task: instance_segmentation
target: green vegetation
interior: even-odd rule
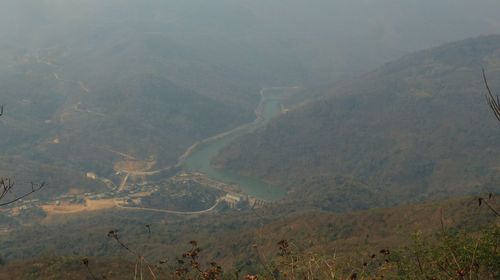
[[[370,70],[389,59],[398,57],[406,52],[484,32],[496,32],[498,3],[487,1],[471,4],[464,0],[447,0],[442,3],[427,2],[423,5],[437,11],[437,15],[428,15],[419,6],[409,3],[393,6],[390,1],[343,4],[338,1],[291,1],[285,9],[280,2],[218,0],[207,3],[203,1],[154,1],[138,4],[131,0],[87,1],[68,1],[44,0],[27,3],[3,1],[0,5],[0,89],[3,103],[8,105],[9,115],[0,126],[3,135],[0,146],[3,152],[1,161],[18,160],[55,169],[54,181],[47,182],[57,194],[63,194],[72,184],[64,184],[67,178],[90,171],[109,178],[113,171],[111,165],[122,157],[109,152],[108,147],[143,160],[153,156],[161,167],[172,164],[192,143],[251,120],[261,87],[327,83]],[[80,177],[74,185],[86,190],[100,189]],[[35,168],[25,175],[31,178],[44,176]],[[414,37],[407,30],[417,27],[421,36]],[[449,13],[450,4],[466,8]],[[173,109],[178,100],[183,102],[179,112]],[[155,99],[155,104],[145,102],[146,96]],[[367,13],[362,18],[358,17],[360,9]],[[464,26],[451,33],[450,27]],[[484,20],[472,25],[479,16]],[[144,98],[138,98],[137,93],[144,93]],[[408,14],[403,21],[400,14]]]
[[[146,244],[140,250],[125,242],[118,232],[113,230],[108,233],[108,238],[117,241],[124,253],[130,255],[132,259],[113,259],[100,257],[84,258],[70,257],[72,258],[53,257],[24,262],[14,262],[0,268],[0,276],[15,279],[61,279],[59,277],[97,279],[121,279],[143,275],[144,279],[177,279],[181,280],[194,279],[207,280],[228,279],[332,279],[455,279],[497,279],[500,275],[500,227],[489,224],[481,231],[473,234],[443,228],[441,234],[430,236],[423,236],[419,231],[415,235],[413,243],[403,248],[390,248],[382,247],[378,250],[359,255],[336,253],[323,253],[306,251],[285,239],[275,243],[267,257],[262,252],[262,247],[256,244],[252,245],[253,257],[247,258],[246,267],[226,267],[216,262],[217,258],[209,258],[210,251],[203,248],[195,241],[189,241],[189,245],[184,247],[183,253],[174,258],[162,258],[157,261],[152,262],[147,250],[153,248]],[[256,260],[252,265],[250,260]]]
[[[500,59],[500,36],[483,36],[416,53],[387,64],[378,70],[353,82],[335,86],[325,92],[328,96],[292,111],[252,134],[238,139],[222,151],[215,163],[223,168],[243,175],[261,178],[272,185],[285,186],[291,191],[290,199],[297,202],[319,206],[325,209],[338,211],[371,207],[375,205],[392,205],[405,202],[491,191],[498,192],[498,167],[500,163],[498,124],[491,113],[483,97],[485,91],[481,76],[481,64],[486,68],[492,89],[500,88],[500,73],[497,66]]]
[[[338,256],[362,256],[385,248],[396,249],[411,244],[411,234],[420,230],[424,236],[429,236],[441,231],[443,216],[446,229],[476,233],[482,228],[496,223],[497,219],[486,206],[478,207],[476,198],[463,199],[402,206],[395,208],[375,209],[339,214],[313,210],[305,212],[303,208],[297,206],[279,204],[251,211],[219,213],[188,217],[155,213],[118,210],[102,211],[71,215],[50,216],[38,223],[34,222],[15,229],[7,235],[0,236],[0,245],[1,257],[8,261],[31,258],[43,255],[54,256],[121,256],[124,250],[106,238],[106,233],[111,229],[118,229],[125,243],[134,248],[146,246],[149,258],[155,260],[166,258],[170,259],[184,252],[185,246],[190,240],[202,240],[205,258],[215,260],[227,270],[235,269],[250,270],[261,263],[254,246],[258,247],[260,255],[267,259],[275,255],[275,245],[278,240],[286,239],[305,254],[332,255],[334,251]],[[489,203],[498,210],[498,200]],[[145,227],[146,223],[151,225],[151,236]]]
[[[220,192],[211,188],[205,187],[193,182],[188,182],[181,184],[167,182],[162,184],[160,190],[146,197],[141,198],[141,207],[179,211],[199,211],[207,209],[214,205],[218,196],[220,196]]]
[[[52,70],[30,71],[30,74],[21,73],[14,77],[4,77],[8,82],[2,83],[4,99],[8,106],[9,114],[5,116],[1,129],[6,135],[0,144],[4,152],[2,156],[3,172],[29,178],[44,178],[52,188],[43,194],[47,197],[65,193],[71,188],[78,188],[90,191],[104,187],[98,182],[92,182],[84,177],[86,172],[94,172],[101,176],[113,179],[114,174],[113,165],[125,158],[118,153],[127,154],[140,160],[155,159],[159,169],[174,164],[187,147],[197,140],[205,138],[221,130],[228,129],[245,119],[244,113],[212,99],[185,88],[180,87],[162,77],[138,74],[110,84],[106,88],[94,89],[90,93],[82,92],[77,81],[59,81],[54,78]],[[18,91],[31,93],[20,98]]]
[[[462,232],[444,232],[435,239],[424,238],[417,233],[414,238],[414,243],[410,246],[399,252],[392,258],[396,261],[397,275],[402,279],[498,279],[500,275],[500,227],[494,224],[475,236]]]
[[[399,3],[389,0],[352,2],[313,0],[266,1],[204,0],[157,0],[141,3],[132,0],[34,1],[0,1],[0,98],[8,113],[0,120],[0,175],[12,177],[20,184],[45,181],[47,186],[35,199],[0,211],[0,279],[138,279],[275,279],[500,279],[500,243],[498,205],[500,157],[498,126],[482,98],[481,67],[486,68],[492,89],[500,89],[500,35],[483,36],[408,55],[369,73],[378,64],[418,48],[497,29],[499,3],[470,3],[466,0],[420,0],[424,4]],[[249,207],[231,208],[241,197],[226,195],[222,190],[236,190],[206,178],[239,184],[241,192],[259,199]],[[13,188],[12,197],[29,193],[29,189]],[[487,199],[471,197],[480,193],[491,193]],[[365,73],[356,80],[337,81]]]
[[[230,131],[206,140],[198,144],[186,158],[182,165],[183,168],[192,171],[200,172],[218,181],[235,184],[245,194],[267,201],[275,201],[281,199],[285,194],[285,190],[277,186],[272,186],[256,178],[246,177],[219,169],[213,166],[212,161],[223,148],[239,137],[245,137],[246,135],[267,124],[273,119],[279,116],[281,112],[281,107],[287,98],[297,92],[297,89],[292,87],[285,87],[281,88],[264,88],[260,90],[261,100],[256,110],[256,118],[253,122],[242,125]]]

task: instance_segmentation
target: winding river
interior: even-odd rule
[[[272,186],[261,180],[240,175],[224,170],[214,168],[211,164],[212,159],[226,146],[237,138],[253,131],[267,124],[273,118],[282,113],[282,108],[283,100],[291,90],[296,90],[296,87],[276,87],[274,88],[263,88],[260,92],[261,100],[255,112],[257,117],[252,123],[248,123],[231,130],[206,139],[192,146],[182,158],[179,164],[181,168],[194,172],[200,172],[215,180],[227,183],[236,184],[240,188],[243,193],[265,201],[275,201],[280,199],[287,193],[284,188],[277,186]]]

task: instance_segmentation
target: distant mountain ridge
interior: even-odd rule
[[[420,199],[486,191],[500,191],[500,187],[496,183],[500,177],[500,128],[484,100],[484,86],[481,75],[481,66],[486,68],[492,89],[500,90],[500,35],[479,37],[449,44],[412,54],[390,63],[356,81],[340,87],[332,87],[327,97],[287,113],[256,133],[243,137],[225,149],[213,163],[241,174],[262,178],[273,184],[287,186],[295,199],[310,198],[326,208],[334,210],[345,207],[337,204],[338,192],[347,192],[344,198],[351,208],[366,205],[367,199],[356,199],[361,194],[376,205]],[[353,178],[361,188],[344,189],[345,181],[341,178]]]

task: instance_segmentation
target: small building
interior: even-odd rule
[[[236,195],[230,194],[226,194],[225,198],[228,200],[233,201],[236,203],[240,202],[241,201],[241,197]]]

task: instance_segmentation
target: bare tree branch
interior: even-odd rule
[[[485,199],[481,197],[478,198],[478,204],[480,208],[482,204],[485,204],[489,209],[492,212],[498,217],[500,217],[500,213],[487,202],[490,201],[491,201],[493,197],[493,195],[491,192],[488,199]]]
[[[2,200],[7,193],[10,192],[14,185],[10,178],[0,178],[0,187],[1,191],[0,196],[0,200]]]
[[[487,102],[489,106],[493,112],[498,121],[500,121],[500,99],[498,95],[495,96],[493,95],[488,83],[487,80],[484,68],[482,70],[483,79],[487,90],[486,97]]]
[[[92,272],[89,266],[89,260],[88,258],[84,258],[83,260],[82,258],[82,263],[83,263],[87,270],[88,275],[94,280],[98,280],[97,279],[95,276]]]
[[[149,271],[151,276],[153,279],[157,279],[156,275],[153,271],[151,267],[151,265],[147,260],[146,258],[141,252],[133,250],[126,244],[121,240],[118,234],[118,230],[114,229],[116,230],[110,230],[107,235],[110,238],[114,239],[119,245],[137,258],[135,275],[133,280],[137,279],[137,272],[139,268],[140,279],[142,280],[143,278],[143,263],[145,264]],[[151,233],[151,226],[147,223],[146,227],[148,230],[149,236]]]
[[[0,203],[0,207],[8,205],[20,200],[40,190],[45,186],[45,182],[38,184],[31,182],[31,190],[28,192],[12,200],[6,202]],[[0,181],[0,200],[4,198],[7,193],[11,192],[11,191],[15,184],[10,178],[1,178]]]

